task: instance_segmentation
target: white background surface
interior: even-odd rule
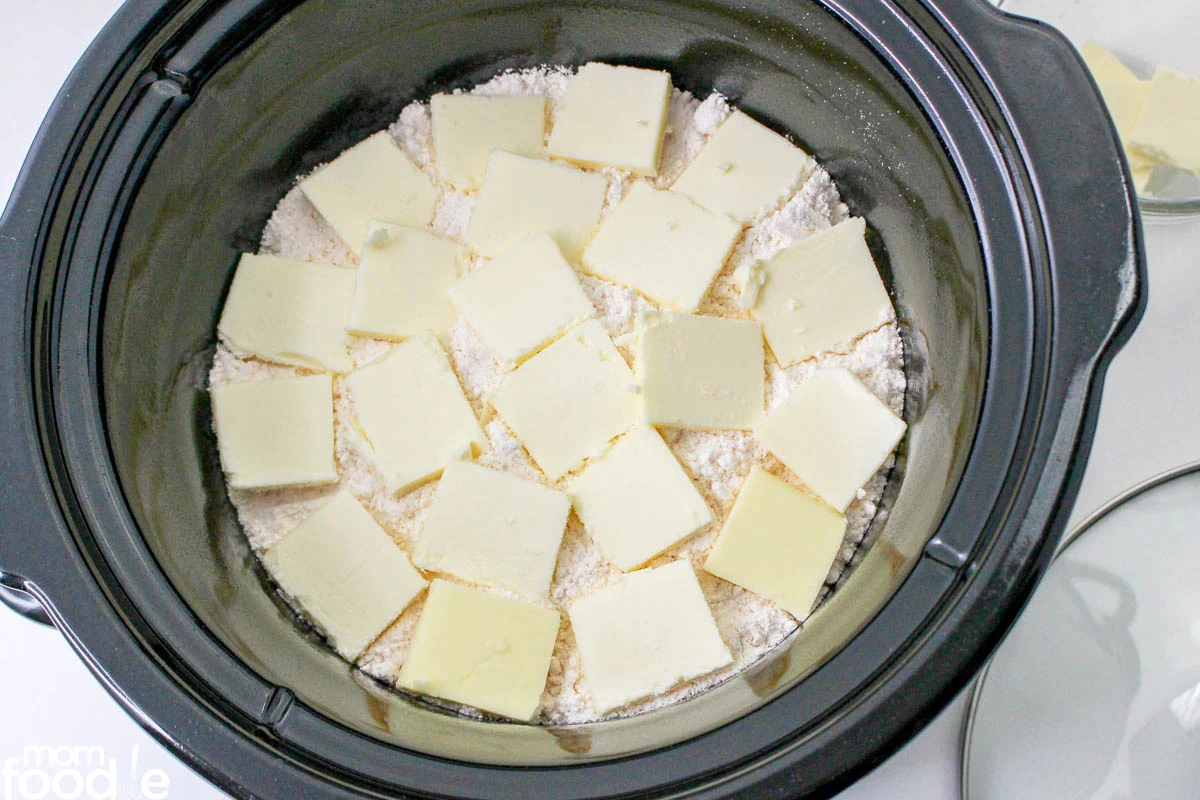
[[[1200,457],[1200,425],[1192,411],[1200,393],[1200,370],[1195,369],[1195,344],[1200,338],[1200,267],[1194,254],[1200,241],[1200,222],[1148,225],[1152,285],[1149,311],[1143,324],[1111,370],[1094,451],[1076,513],[1076,519],[1130,484],[1170,467]],[[225,796],[188,771],[138,727],[101,688],[56,631],[31,624],[0,608],[0,700],[6,716],[0,728],[0,767],[8,758],[21,758],[25,747],[101,745],[107,758],[117,759],[121,798],[145,797],[128,778],[159,768],[168,774],[169,787],[150,796],[204,800]],[[72,65],[118,5],[117,0],[42,0],[28,3],[8,0],[0,47],[0,108],[5,120],[0,132],[0,202],[5,201],[41,120]],[[839,796],[839,800],[878,800],[894,798],[957,800],[959,794],[960,734],[965,704],[962,697],[888,762]],[[7,800],[4,783],[0,779],[0,800]]]

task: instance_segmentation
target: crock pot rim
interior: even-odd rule
[[[56,534],[42,539],[27,538],[25,548],[0,543],[0,562],[15,573],[36,578],[14,581],[42,600],[49,612],[101,680],[143,724],[206,775],[234,793],[255,791],[230,777],[236,766],[253,764],[272,749],[273,731],[260,728],[256,746],[243,736],[222,736],[230,748],[231,760],[214,769],[219,760],[201,757],[193,748],[174,737],[173,732],[137,710],[137,695],[154,696],[149,685],[134,687],[120,678],[122,653],[100,646],[100,632],[79,623],[86,615],[82,607],[67,601],[68,594],[118,604],[114,597],[104,595],[103,582],[96,579],[108,571],[100,550],[87,548],[67,530],[67,525],[55,515],[82,515],[71,522],[87,524],[77,498],[67,497],[71,487],[57,486],[40,467],[29,470],[29,465],[42,464],[47,452],[30,432],[52,430],[57,421],[38,417],[29,388],[46,383],[48,365],[34,358],[30,320],[40,317],[43,325],[55,326],[45,313],[51,309],[46,287],[39,287],[36,297],[29,283],[31,265],[42,260],[31,249],[45,243],[46,231],[34,234],[42,224],[33,198],[51,197],[50,174],[59,175],[57,164],[61,162],[76,128],[87,114],[79,101],[101,94],[101,84],[129,51],[121,30],[151,28],[159,18],[160,3],[146,2],[125,7],[77,68],[47,122],[11,201],[1,229],[23,248],[29,246],[28,264],[5,263],[4,281],[8,290],[1,301],[14,308],[18,302],[24,306],[3,320],[6,342],[23,342],[23,349],[0,355],[0,374],[23,376],[8,405],[13,409],[0,428],[0,440],[16,447],[4,456],[6,474],[13,475],[16,469],[30,472],[12,483],[0,502],[0,517],[10,529],[11,539],[21,544],[21,536],[33,537],[37,530],[34,524],[40,515],[42,528],[57,527]],[[1053,465],[1061,473],[1070,451],[1085,452],[1094,423],[1095,399],[1086,401],[1088,384],[1099,379],[1111,348],[1102,356],[1096,355],[1139,315],[1145,299],[1135,291],[1121,306],[1117,297],[1102,327],[1060,368],[1068,373],[1067,400],[1075,404],[1078,429],[1058,431],[1062,448]],[[1019,536],[1027,566],[1020,580],[1026,590],[1040,571],[1044,550],[1061,529],[1077,484],[1078,474],[1064,483],[1047,481],[1050,497],[1041,497],[1042,511],[1049,515],[1051,535],[1045,536],[1040,526]],[[972,557],[996,554],[976,554],[956,548],[957,542],[936,539],[928,549],[927,572],[944,591],[954,581],[964,582],[963,567]],[[993,23],[1001,17],[990,10],[942,9],[930,3],[927,10],[906,2],[908,15],[936,18],[950,39],[966,40],[951,32],[957,24],[979,36],[989,14]],[[956,675],[940,677],[940,689],[927,695],[921,711],[900,727],[909,733],[932,716],[933,708],[965,681],[962,664],[979,664],[983,655],[954,661]],[[141,86],[142,96],[151,96],[161,108],[147,108],[145,113],[153,115],[187,102],[182,83],[159,80]],[[148,637],[137,641],[136,635],[112,608],[97,609],[114,632],[121,631],[126,645],[150,653],[158,646]],[[1135,219],[1129,226],[1126,239],[1129,249],[1125,261],[1140,271],[1140,232]],[[854,768],[847,767],[840,778],[842,783],[883,757],[884,751],[899,745],[895,742],[868,753]],[[991,630],[993,643],[1019,606],[1023,592],[1007,595],[1000,622]],[[762,770],[730,777],[726,789],[739,782],[748,787],[763,780]],[[853,9],[863,10],[865,4],[852,1],[828,4],[842,13],[843,19],[853,18]],[[1037,175],[1030,175],[1031,191],[1025,201],[1035,205],[1039,193],[1045,203],[1046,186],[1037,186]],[[262,725],[264,720],[252,718],[237,721],[243,732]],[[56,584],[76,581],[79,592],[56,592]],[[215,730],[232,731],[213,714],[205,720]],[[977,575],[996,565],[996,559],[980,558]],[[160,691],[180,691],[168,675]],[[257,2],[232,3],[225,8],[257,8]],[[1037,28],[1024,23],[1012,29],[1027,33]],[[204,699],[177,697],[186,705]],[[1000,114],[1011,113],[996,97]],[[1031,147],[1014,136],[1017,149]],[[6,263],[19,248],[14,246],[5,256]],[[1132,207],[1132,197],[1126,192],[1127,210]],[[1042,219],[1042,225],[1050,230],[1052,220]],[[46,539],[52,539],[58,548],[46,547]],[[886,12],[895,13],[895,9],[878,4]],[[837,782],[822,789],[832,791]],[[1072,428],[1069,419],[1063,428]]]

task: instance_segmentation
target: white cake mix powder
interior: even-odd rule
[[[770,601],[708,574],[700,568],[751,467],[757,464],[800,488],[805,488],[746,431],[665,430],[664,438],[713,509],[716,521],[651,562],[651,567],[679,558],[690,559],[734,662],[724,669],[622,709],[611,716],[624,716],[668,705],[716,685],[758,660],[798,628],[795,619]],[[699,312],[745,319],[734,274],[739,266],[768,258],[798,240],[846,219],[849,214],[828,174],[819,168],[778,208],[763,214],[744,234]],[[336,458],[342,481],[404,550],[411,551],[438,485],[435,481],[397,497],[389,495],[365,445],[353,429],[351,399],[338,378],[335,385]],[[897,325],[889,323],[854,342],[845,352],[832,353],[783,369],[767,359],[767,408],[776,408],[819,367],[838,366],[851,370],[898,414],[902,413],[905,393],[904,353]],[[491,447],[477,462],[550,485],[520,443],[484,400],[504,376],[500,364],[461,318],[442,341],[468,399],[484,427]],[[356,257],[296,187],[281,200],[263,233],[260,252],[354,268]],[[338,486],[264,491],[231,490],[230,496],[253,550],[260,554],[330,499]],[[660,173],[653,184],[668,187],[732,110],[716,93],[701,101],[684,91],[672,91]],[[573,636],[565,615],[541,706],[540,721],[557,725],[595,720]],[[566,529],[550,595],[559,608],[610,583],[620,572],[604,559],[573,513]],[[628,342],[638,312],[656,306],[633,290],[582,274],[579,278],[599,320],[627,359],[633,359]],[[358,659],[359,668],[382,681],[395,682],[423,602],[423,595]],[[546,97],[551,125],[570,73],[557,67],[505,73],[470,91],[482,95],[540,94]],[[876,516],[892,463],[890,459],[849,507],[847,537],[826,581],[831,585],[839,579]],[[406,107],[388,131],[415,163],[435,179],[428,104],[415,102]],[[209,375],[210,385],[294,375],[304,371],[240,357],[219,344]],[[444,188],[431,227],[445,236],[461,239],[474,203],[474,196]],[[393,346],[388,342],[360,339],[350,348],[357,366],[376,358]],[[609,168],[605,214],[619,201],[634,178]]]

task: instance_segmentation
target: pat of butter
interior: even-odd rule
[[[634,382],[634,376],[599,323],[591,318],[570,331],[508,375],[492,397],[494,407],[524,445],[541,470],[552,480],[557,480],[635,424],[638,414],[638,396],[625,389]]]
[[[524,157],[496,149],[491,155],[481,188],[465,234],[465,241],[479,254],[489,257],[499,256],[530,233],[548,232],[555,240],[568,260],[575,263],[599,219],[607,186],[604,176],[585,172],[566,165]]]
[[[1140,155],[1200,174],[1200,82],[1172,70],[1159,67],[1150,84],[1141,113],[1129,136],[1129,147]]]
[[[1081,53],[1088,67],[1098,83],[1103,82],[1125,82],[1130,83],[1139,82],[1136,74],[1123,63],[1111,52],[1094,41],[1087,41],[1081,49]]]
[[[530,235],[450,288],[449,296],[470,325],[505,364],[516,364],[592,314],[593,310],[570,265],[566,262],[553,238],[542,233]]]
[[[585,527],[606,558],[625,571],[639,566],[712,521],[712,512],[660,435],[651,426],[640,426],[624,436],[601,458],[589,464],[570,486],[574,507]]]
[[[1148,81],[1097,81],[1100,90],[1120,136],[1123,141],[1129,137],[1141,114],[1150,85]]]
[[[721,637],[690,563],[680,560],[658,568],[627,573],[608,586],[573,603],[568,612],[574,632],[594,710],[602,714],[639,699],[665,691],[682,682],[693,679],[730,664],[732,657]]]
[[[894,310],[865,241],[865,221],[861,218],[853,218],[827,230],[810,236],[781,252],[765,266],[766,278],[751,313],[762,323],[766,339],[780,365],[785,367],[848,343],[894,318]]]
[[[327,374],[316,375],[215,386],[211,391],[214,421],[221,461],[231,489],[254,489],[336,483],[338,476],[334,455],[333,379]]]
[[[431,332],[423,332],[390,349],[389,353],[348,375],[345,382],[352,398],[358,427],[365,437],[390,492],[401,492],[439,475],[447,464],[487,449],[487,440],[436,337]]]
[[[426,585],[426,581],[413,567],[404,553],[349,492],[342,490],[328,503],[266,551],[262,559],[268,572],[328,636],[337,651],[350,660],[357,658],[401,613]]]
[[[762,419],[764,411],[764,350],[761,326],[755,322],[663,312],[644,312],[639,318],[637,367],[642,386],[645,420],[655,425],[719,429],[743,429],[752,427]]]
[[[775,602],[801,622],[809,615],[845,536],[846,518],[837,512],[756,466],[751,471],[704,566],[707,571]]]
[[[513,96],[485,96],[461,94],[454,95],[438,94],[431,99],[432,136],[438,172],[443,179],[459,190],[472,190],[480,187],[491,150],[498,149],[529,157],[539,157],[543,148],[545,121],[545,98],[536,95]]]
[[[784,138],[740,111],[735,111],[716,131],[671,188],[705,207],[745,223],[772,209],[807,179],[817,166],[810,156]]]
[[[244,254],[240,259],[218,326],[218,333],[237,354],[320,371],[347,372],[354,367],[346,348],[348,341],[344,326],[353,302],[355,275],[353,270],[268,256]]]
[[[455,462],[446,467],[413,555],[414,563],[423,569],[453,575],[464,580],[498,586],[531,596],[547,598],[571,504],[566,495],[533,481],[508,473],[465,462]]]
[[[401,688],[467,705],[519,721],[531,721],[535,715],[546,683],[551,657],[561,621],[558,611],[437,579],[433,581],[397,681]]]
[[[665,131],[671,77],[666,72],[597,63],[584,64],[570,80],[548,142],[548,155],[571,161],[586,167],[615,167],[646,176],[656,176]]]
[[[716,275],[721,269],[741,230],[740,225],[722,214],[710,211],[675,193],[655,189],[643,182],[636,182],[623,199],[603,221],[582,255],[582,266],[585,272],[635,289],[660,304],[677,311],[691,311],[697,308]]]
[[[421,228],[432,220],[439,194],[437,188],[411,161],[385,130],[371,136],[349,149],[302,181],[298,185],[320,213],[355,254],[361,254],[368,223],[372,219]]]
[[[399,341],[427,329],[445,335],[456,320],[456,312],[446,293],[469,263],[469,254],[464,247],[429,231],[372,220],[367,230],[367,239],[357,271],[355,296],[346,330],[355,334]]]
[[[850,371],[839,368],[816,370],[783,405],[771,413],[755,432],[765,447],[830,505],[843,512],[862,487],[881,466],[904,435],[907,426]]]

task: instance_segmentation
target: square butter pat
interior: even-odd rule
[[[824,500],[837,510],[844,511],[862,487],[882,465],[904,435],[907,426],[850,371],[838,368],[818,370],[757,428],[756,434],[765,446]]]
[[[722,214],[710,211],[673,192],[657,190],[642,182],[636,182],[625,197],[603,221],[582,255],[582,265],[585,272],[635,289],[660,304],[677,311],[695,311],[723,264],[741,231],[740,225]]]
[[[459,190],[473,190],[481,184],[491,151],[497,149],[528,157],[537,157],[542,153],[545,130],[545,99],[540,96],[491,96],[437,94],[431,100],[432,134],[438,172],[443,179]]]
[[[336,482],[338,478],[334,454],[333,379],[327,374],[215,386],[211,391],[214,419],[221,461],[231,489],[251,489],[325,484]]]
[[[639,405],[633,375],[600,324],[588,319],[507,376],[492,398],[492,404],[525,446],[536,463],[551,480],[556,480],[582,463],[585,458],[602,454],[609,442],[633,426],[637,419]]]
[[[546,684],[551,657],[561,621],[557,611],[438,579],[433,581],[397,681],[401,688],[467,705],[519,721],[533,720]]]
[[[728,665],[733,659],[718,630],[690,563],[676,560],[662,567],[629,573],[598,592],[575,601],[569,612],[594,710],[602,714]]]
[[[1128,139],[1141,114],[1150,85],[1149,81],[1098,81],[1099,88],[1122,140]]]
[[[750,473],[717,540],[704,565],[707,571],[773,601],[802,622],[809,614],[843,541],[847,520],[837,512],[756,466]]]
[[[570,80],[548,142],[548,153],[553,157],[565,159],[588,167],[616,167],[646,176],[656,176],[665,130],[670,87],[670,75],[665,72],[596,63],[584,64]]]
[[[705,207],[743,222],[747,222],[772,209],[807,179],[817,166],[810,156],[783,137],[739,111],[733,113],[716,131],[671,188]]]
[[[449,574],[468,581],[498,586],[531,596],[547,598],[571,504],[566,495],[533,481],[508,473],[465,462],[455,462],[446,467],[413,555],[414,562],[423,569]]]
[[[386,131],[381,131],[356,144],[299,183],[301,190],[352,251],[360,255],[368,223],[372,219],[421,228],[432,220],[439,194],[437,188],[405,154]]]
[[[1160,67],[1153,77],[1138,119],[1129,135],[1129,145],[1132,150],[1150,158],[1196,173],[1200,173],[1200,82],[1177,72]]]
[[[566,165],[524,157],[496,149],[492,154],[465,235],[465,241],[479,254],[489,257],[498,256],[530,233],[548,232],[555,240],[568,260],[575,263],[599,219],[607,186],[605,176],[585,172]]]
[[[718,429],[747,429],[758,423],[764,415],[764,350],[761,326],[755,322],[663,312],[644,312],[639,319],[637,366],[642,385],[646,421],[654,425]]]
[[[396,346],[383,356],[347,376],[345,383],[353,400],[356,421],[391,492],[400,492],[439,475],[447,464],[458,459],[468,459],[487,448],[487,440],[437,339],[430,332],[423,332]]]
[[[458,316],[446,292],[469,264],[469,253],[463,246],[426,230],[391,224],[372,220],[368,227],[366,240],[357,271],[355,296],[346,329],[354,334],[392,340],[401,340],[427,329],[439,334],[446,334]]]
[[[1124,82],[1129,83],[1140,82],[1135,73],[1121,61],[1110,51],[1093,41],[1087,41],[1081,49],[1081,53],[1087,65],[1097,82]]]
[[[426,581],[413,567],[405,554],[352,495],[344,490],[265,552],[263,559],[265,567],[282,588],[326,633],[339,653],[353,661],[391,624],[426,585]]]
[[[762,323],[766,340],[780,365],[786,367],[829,350],[847,346],[854,340],[894,318],[894,309],[864,240],[865,224],[863,218],[852,218],[828,230],[809,236],[781,252],[763,266],[765,281],[752,308],[752,315]]]
[[[625,571],[639,566],[712,521],[712,512],[660,435],[651,426],[640,426],[621,438],[602,458],[589,464],[571,484],[570,491],[576,512],[606,558]]]
[[[530,235],[450,288],[449,295],[466,320],[490,349],[506,364],[515,364],[556,338],[564,331],[592,315],[592,306],[579,284],[573,269],[565,260],[552,237],[543,233]]]
[[[354,297],[355,271],[334,266],[296,261],[276,257],[245,254],[241,256],[218,326],[218,333],[234,351],[241,355],[314,370],[340,373],[349,371],[353,365],[346,348],[348,341],[345,325]]]

